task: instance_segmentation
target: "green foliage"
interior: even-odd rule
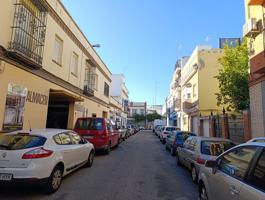
[[[148,122],[151,122],[155,120],[156,119],[162,119],[162,116],[158,114],[156,112],[154,113],[147,114],[147,118]]]
[[[136,123],[138,123],[144,121],[145,121],[145,116],[143,115],[136,114],[132,117],[134,118]]]
[[[248,68],[249,70],[248,64],[249,60],[248,57],[248,53],[247,42],[244,40],[241,45],[234,48],[230,48],[229,49],[227,45],[224,50],[224,56],[219,59],[219,61],[223,68],[219,70],[219,75],[216,76],[219,82],[219,93],[217,93],[217,103],[219,106],[222,105],[228,106],[227,108],[231,110],[232,109],[236,111],[247,109],[249,106],[249,98],[248,75]]]

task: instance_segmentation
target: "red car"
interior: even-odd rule
[[[85,118],[78,118],[75,125],[74,131],[78,133],[84,137],[87,140],[94,145],[95,149],[99,150],[101,149],[105,150],[106,153],[109,154],[112,147],[118,146],[119,139],[119,135],[118,131],[114,130],[114,128],[110,121],[108,119],[102,118],[87,117]]]

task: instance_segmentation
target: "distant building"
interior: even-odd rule
[[[111,98],[110,99],[110,119],[111,119],[115,122],[117,126],[127,126],[127,118],[129,107],[128,98],[129,100],[129,92],[125,84],[125,78],[123,74],[112,74],[112,78],[110,94]]]
[[[146,115],[147,113],[147,103],[145,102],[130,102],[129,105],[129,116],[132,117],[137,114],[140,115]]]
[[[219,48],[221,49],[225,49],[223,48],[227,45],[229,48],[234,47],[235,47],[241,44],[241,38],[220,38],[219,41]]]
[[[148,106],[147,110],[147,114],[152,113],[156,113],[160,115],[162,115],[162,110],[163,106],[161,105],[151,105],[149,106]]]

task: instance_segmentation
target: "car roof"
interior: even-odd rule
[[[7,134],[14,135],[12,134],[22,133],[26,133],[30,135],[36,135],[43,136],[47,138],[51,137],[57,134],[65,132],[69,132],[71,130],[63,129],[52,129],[46,128],[48,129],[41,129],[25,130],[21,130],[9,133]]]

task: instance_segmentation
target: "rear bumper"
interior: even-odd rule
[[[94,147],[96,150],[107,149],[109,141],[109,139],[98,139],[92,138],[94,139],[87,139],[87,141],[88,141],[94,145]]]
[[[31,187],[34,186],[41,186],[45,185],[48,181],[49,178],[38,179],[36,178],[15,178],[10,181],[0,181],[0,187],[1,185],[4,186],[13,186],[11,185],[25,186],[30,185]]]

